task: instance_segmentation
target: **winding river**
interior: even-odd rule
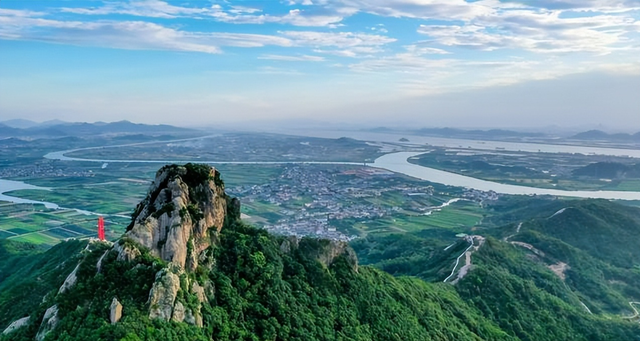
[[[23,204],[43,204],[46,208],[53,209],[59,209],[60,207],[56,204],[48,202],[30,200],[12,196],[6,195],[3,193],[7,192],[19,190],[50,190],[49,188],[36,186],[24,183],[25,182],[0,179],[0,201],[4,201]]]
[[[375,160],[372,166],[424,180],[445,185],[475,189],[483,191],[493,191],[500,194],[521,195],[548,195],[587,198],[596,198],[620,200],[640,200],[640,192],[622,191],[572,191],[538,188],[493,182],[444,171],[421,166],[409,163],[407,159],[425,152],[396,152],[381,156]],[[494,141],[485,141],[414,136],[410,136],[413,144],[428,144],[436,146],[483,150],[496,150],[519,152],[569,153],[607,155],[640,158],[640,150],[563,145]],[[44,158],[68,161],[83,161],[112,163],[123,162],[158,163],[179,163],[194,162],[214,164],[336,164],[361,165],[361,163],[349,162],[276,161],[254,162],[233,161],[173,160],[144,160],[90,159],[64,156],[68,153],[80,150],[121,147],[119,146],[107,146],[60,151],[47,154]],[[355,132],[337,132],[333,131],[304,135],[329,138],[346,136],[366,141],[377,142],[397,142],[401,135]],[[165,141],[153,143],[167,143],[176,141]],[[192,139],[208,138],[205,136]]]
[[[572,191],[538,188],[498,183],[479,179],[462,175],[417,165],[408,162],[409,158],[424,153],[422,152],[399,152],[385,155],[375,160],[373,167],[383,168],[397,173],[401,173],[412,177],[428,181],[453,186],[470,188],[485,191],[493,191],[501,194],[524,195],[548,195],[587,198],[616,199],[614,200],[640,200],[640,192],[620,191]]]

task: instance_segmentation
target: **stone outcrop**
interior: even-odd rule
[[[76,283],[77,279],[77,272],[80,266],[80,264],[78,264],[74,269],[67,277],[64,282],[59,289],[58,293],[63,293],[70,289]]]
[[[135,246],[126,243],[126,239],[123,238],[118,242],[114,245],[113,249],[118,253],[117,260],[120,261],[132,261],[136,258],[142,254]]]
[[[148,300],[150,306],[149,317],[153,319],[171,320],[202,326],[201,305],[208,300],[205,288],[195,283],[186,282],[186,287],[181,288],[180,275],[194,270],[199,266],[211,269],[216,261],[210,257],[211,252],[207,251],[217,239],[217,235],[224,225],[240,218],[240,204],[238,200],[229,198],[224,191],[224,185],[220,179],[220,174],[214,169],[205,165],[187,164],[183,166],[172,165],[166,166],[158,171],[146,197],[136,208],[132,221],[123,237],[112,249],[117,253],[117,261],[133,261],[148,249],[152,255],[170,263],[168,267],[158,272]],[[180,290],[185,290],[197,297],[199,302],[197,307],[186,307],[184,303],[176,300]]]
[[[199,285],[198,283],[194,282],[191,287],[191,293],[193,293],[197,297],[199,302],[202,303],[207,302],[208,300],[205,293],[205,288]]]
[[[4,335],[8,334],[26,325],[27,325],[28,322],[31,316],[27,316],[17,320],[11,323],[2,333]]]
[[[182,322],[185,320],[185,316],[186,310],[184,306],[181,302],[176,302],[176,303],[173,309],[173,313],[171,319],[173,321],[178,322]]]
[[[186,312],[184,322],[199,327],[203,327],[203,322],[201,314],[199,312],[193,313],[189,308]]]
[[[110,306],[110,320],[111,324],[116,324],[122,317],[122,313],[123,307],[121,303],[114,297]]]
[[[291,236],[283,241],[280,246],[280,251],[286,254],[290,253],[292,249],[297,249],[299,244],[299,238],[295,236]]]
[[[109,250],[108,250],[103,253],[103,254],[98,260],[96,264],[96,272],[99,274],[102,268],[102,263],[104,259],[107,255],[109,252]]]
[[[36,341],[43,341],[46,336],[49,332],[55,328],[59,321],[58,316],[58,306],[54,305],[46,310],[37,334],[36,335]]]
[[[328,267],[332,265],[338,257],[344,257],[350,266],[356,271],[358,270],[358,262],[356,253],[346,242],[330,240],[307,238],[299,239],[296,237],[290,237],[282,242],[279,249],[284,253],[292,252],[293,250],[300,249],[304,254],[317,260],[324,265]]]
[[[327,246],[322,247],[316,255],[316,259],[326,266],[330,266],[339,256],[345,256],[350,265],[357,271],[357,257],[355,252],[346,242],[331,240]]]
[[[178,292],[180,289],[180,281],[179,276],[173,273],[167,269],[163,269],[156,274],[156,279],[150,292],[149,297],[150,310],[149,317],[152,319],[160,319],[168,321],[172,318],[174,310],[174,305]]]
[[[226,196],[223,185],[216,170],[208,166],[188,164],[184,166],[166,166],[159,170],[146,198],[137,208],[132,222],[125,236],[150,249],[153,255],[189,271],[195,270],[201,259],[201,253],[211,245],[211,232],[219,232],[226,220],[232,217],[239,217],[239,202]],[[229,206],[232,212],[228,212]]]

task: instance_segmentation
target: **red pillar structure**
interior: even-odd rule
[[[101,240],[105,240],[104,220],[104,219],[101,215],[98,220],[98,238]]]

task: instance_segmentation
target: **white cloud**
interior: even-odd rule
[[[0,16],[0,38],[30,40],[78,45],[95,46],[139,50],[148,49],[186,51],[208,53],[221,53],[220,46],[251,47],[260,47],[269,45],[278,46],[292,46],[293,42],[287,38],[269,35],[237,33],[214,32],[210,33],[182,31],[153,23],[138,21],[125,21],[121,22],[111,21],[84,22],[78,21],[64,21],[16,16]]]
[[[614,12],[627,11],[639,8],[640,6],[640,1],[636,0],[538,0],[534,1],[524,1],[527,5],[539,8],[561,10],[573,10],[601,12],[609,13]]]
[[[342,21],[343,16],[334,14],[322,15],[306,15],[304,10],[294,9],[290,10],[286,15],[276,15],[262,14],[258,15],[233,13],[232,11],[225,11],[221,6],[217,5],[209,15],[219,21],[228,23],[241,24],[259,24],[270,23],[287,24],[295,26],[321,27],[333,25]]]
[[[269,54],[263,55],[258,57],[258,59],[272,60],[285,61],[303,61],[320,62],[325,61],[325,58],[319,56],[305,55],[300,55],[296,56],[292,55],[280,55]]]
[[[345,6],[351,8],[355,8],[360,11],[381,16],[429,19],[460,20],[468,20],[481,15],[490,15],[495,11],[491,6],[484,4],[488,1],[468,2],[464,0],[339,0],[331,2],[336,6]],[[495,3],[491,1],[490,4]]]
[[[129,49],[151,49],[217,53],[221,52],[220,46],[249,47],[275,46],[286,47],[306,47],[350,49],[354,53],[372,53],[380,46],[395,41],[395,39],[378,35],[344,32],[337,33],[308,31],[287,31],[274,35],[221,32],[196,32],[181,30],[143,21],[97,21],[91,22],[55,20],[29,17],[22,15],[0,15],[0,38],[32,40],[47,42]],[[320,61],[321,57],[315,57],[314,61]]]
[[[375,55],[384,51],[383,49],[377,46],[356,46],[351,48],[341,49],[314,49],[313,51],[317,53],[328,54],[342,57],[355,58],[371,58]]]
[[[46,13],[42,12],[33,11],[27,10],[22,10],[8,9],[0,8],[0,16],[22,17],[37,17],[46,15]]]
[[[187,51],[210,53],[219,53],[220,49],[214,44],[206,42],[195,34],[179,31],[156,24],[138,21],[118,22],[96,22],[88,23],[76,21],[60,21],[44,19],[0,17],[0,23],[4,26],[0,33],[0,37],[77,45],[96,46],[138,50],[147,49]]]
[[[443,93],[468,89],[481,88],[514,84],[533,80],[554,79],[568,74],[591,71],[600,67],[586,63],[570,63],[553,58],[530,60],[504,57],[486,61],[468,60],[451,57],[444,58],[440,57],[434,58],[428,49],[411,45],[405,47],[406,51],[378,58],[365,60],[349,65],[350,70],[361,73],[382,75],[394,81],[388,81],[391,89],[401,95],[421,96],[426,94]]]
[[[391,43],[396,41],[396,39],[385,36],[360,33],[346,32],[328,32],[306,31],[284,31],[279,33],[292,40],[294,44],[300,46],[323,47],[328,47],[326,46],[342,48],[364,46],[380,46]]]
[[[166,18],[174,18],[182,16],[190,16],[203,14],[209,11],[205,8],[192,8],[176,6],[171,5],[164,1],[156,0],[134,0],[126,2],[107,2],[104,6],[96,8],[62,8],[61,11],[70,13],[90,15],[125,14],[135,16]]]
[[[243,6],[231,6],[231,8],[229,11],[229,12],[237,14],[241,14],[248,13],[250,14],[262,12],[262,10],[256,8],[252,8]]]
[[[452,25],[420,25],[418,32],[428,36],[436,43],[447,46],[456,46],[488,51],[499,49],[520,49],[536,52],[555,53],[578,52],[584,51],[604,54],[609,53],[616,48],[618,44],[624,44],[626,40],[625,35],[634,31],[638,31],[638,23],[632,18],[620,16],[607,15],[573,18],[560,18],[560,12],[554,11],[539,12],[528,10],[513,10],[502,12],[493,16],[481,17],[464,26]]]
[[[438,48],[429,47],[425,47],[417,45],[408,45],[403,47],[409,52],[418,55],[430,55],[428,54],[442,55],[451,54],[451,53],[445,50]]]
[[[318,14],[312,14],[300,9],[293,9],[284,15],[262,14],[260,9],[242,6],[230,6],[226,9],[217,3],[209,7],[184,7],[172,5],[160,0],[132,0],[127,2],[120,2],[106,3],[103,7],[91,8],[75,8],[65,7],[60,11],[71,13],[89,15],[97,15],[120,14],[145,17],[166,18],[188,17],[201,19],[210,18],[222,22],[238,24],[255,24],[274,23],[298,26],[321,27],[335,25],[342,21],[344,15],[337,12]]]

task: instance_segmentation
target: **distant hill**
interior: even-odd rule
[[[9,120],[0,122],[0,124],[8,126],[14,128],[24,129],[34,127],[39,125],[39,123],[33,121],[21,119],[11,119],[13,120]]]
[[[621,163],[611,162],[596,162],[583,167],[573,170],[572,174],[576,176],[583,176],[595,178],[617,179],[629,177],[632,178],[636,178],[640,177],[640,164],[630,165],[626,165]]]
[[[598,130],[591,130],[585,132],[579,133],[568,138],[568,139],[585,140],[600,140],[617,141],[640,142],[640,132],[636,133],[632,135],[623,133],[609,134],[605,132]]]
[[[38,123],[30,120],[20,119],[11,119],[13,120],[2,121],[0,123],[13,128],[26,129],[38,127],[42,128],[51,126],[56,125],[67,124],[71,123],[60,120],[51,120]]]
[[[375,127],[377,128],[364,129],[364,131],[379,133],[408,133],[414,135],[420,135],[444,137],[454,138],[455,137],[461,138],[484,139],[499,139],[512,138],[535,137],[541,137],[546,135],[541,133],[520,132],[500,129],[478,130],[468,130],[448,127],[440,128],[423,128],[415,130],[410,130],[396,129],[384,127]]]
[[[499,129],[481,130],[467,130],[452,128],[421,128],[412,132],[419,135],[429,135],[447,137],[459,137],[483,139],[509,138],[538,137],[544,136],[544,134],[540,133],[519,132],[515,131]]]
[[[0,137],[4,137],[2,136],[8,137],[21,136],[22,130],[18,128],[14,128],[1,123],[0,124]]]
[[[33,137],[44,138],[71,136],[98,136],[96,135],[112,136],[134,134],[156,135],[167,134],[197,134],[202,132],[192,129],[177,127],[169,125],[158,125],[138,124],[127,121],[121,121],[109,123],[102,122],[90,123],[71,123],[56,121],[50,121],[26,128],[14,128],[0,123],[0,137]]]

